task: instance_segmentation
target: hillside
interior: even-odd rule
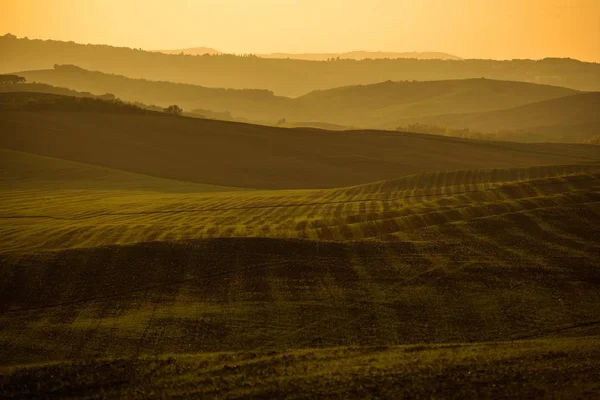
[[[162,398],[178,397],[203,398],[277,398],[292,397],[301,392],[309,398],[349,398],[428,398],[433,393],[455,394],[457,398],[544,397],[573,398],[593,398],[598,388],[595,371],[600,367],[599,337],[578,338],[474,344],[354,347],[311,350],[234,352],[118,359],[88,360],[77,363],[65,362],[0,370],[1,394],[8,399],[49,396],[71,396],[75,393],[94,393],[102,386],[102,394],[109,398],[145,399],[152,396]],[[40,384],[36,388],[27,384],[34,378]]]
[[[284,96],[299,96],[313,91],[351,85],[368,84],[389,80],[395,81],[410,80],[442,80],[478,78],[529,82],[567,87],[579,90],[600,91],[600,64],[564,59],[495,61],[491,60],[425,60],[407,59],[385,60],[344,60],[327,62],[298,60],[268,59],[250,56],[217,55],[211,56],[171,55],[126,48],[119,48],[102,45],[86,45],[68,42],[20,39],[10,35],[0,36],[0,73],[51,68],[55,64],[72,64],[87,69],[152,80],[179,82],[204,86],[242,89],[255,88],[265,89]]]
[[[282,113],[278,111],[290,99],[276,96],[265,90],[238,90],[218,88],[211,88],[194,85],[136,79],[94,71],[88,71],[75,66],[63,65],[50,70],[26,71],[18,73],[30,82],[40,82],[60,87],[67,87],[81,92],[104,93],[111,93],[124,100],[156,105],[164,107],[174,104],[181,106],[184,110],[203,109],[215,112],[224,112],[231,111],[236,116],[244,118],[251,118],[256,121],[273,120]]]
[[[594,240],[600,233],[600,146],[481,142],[425,135],[372,131],[333,132],[313,129],[289,129],[166,116],[105,113],[82,109],[78,111],[0,111],[0,377],[0,398],[95,396],[139,399],[158,396],[221,398],[282,397],[301,391],[317,397],[404,395],[426,397],[435,391],[473,398],[508,394],[586,396],[597,391],[600,356],[596,350],[600,331],[600,244]],[[214,184],[272,190],[236,190]]]
[[[413,118],[402,121],[406,124],[417,122],[456,128],[466,128],[481,132],[497,133],[496,137],[522,141],[564,141],[569,142],[582,141],[600,132],[600,114],[596,111],[600,109],[600,92],[578,94],[561,98],[542,101],[514,108],[489,112],[458,115],[444,115]]]
[[[2,180],[5,225],[3,249],[24,251],[129,244],[160,240],[208,239],[218,237],[235,237],[300,238],[316,240],[357,240],[371,238],[399,239],[394,236],[431,226],[511,214],[532,215],[542,212],[595,201],[598,164],[482,170],[463,170],[454,172],[418,174],[392,180],[344,188],[319,190],[269,191],[238,192],[228,188],[165,180],[18,152],[4,152],[7,161],[3,161],[4,176]],[[44,202],[39,202],[39,191],[44,191]],[[60,173],[61,179],[47,178]]]
[[[395,128],[399,118],[418,117],[441,114],[487,111],[519,106],[534,102],[576,94],[573,90],[559,87],[484,79],[468,79],[462,80],[419,82],[383,82],[378,84],[344,87],[323,91],[316,91],[300,98],[295,103],[296,113],[291,115],[302,120],[318,118],[323,121],[334,123],[376,128]]]
[[[71,94],[75,94],[78,96],[67,96],[58,94],[29,92],[0,92],[0,111],[32,111],[36,112],[43,111],[84,112],[142,115],[167,116],[165,113],[144,109],[135,105],[126,103],[116,99],[106,100],[101,96],[87,97],[85,93],[73,93],[68,89],[49,87],[45,87],[41,90],[48,89],[49,91],[64,92]],[[30,86],[26,84],[18,86]],[[39,85],[35,84],[34,88]]]
[[[43,83],[26,82],[28,83],[6,84],[0,85],[0,93],[41,93],[64,96],[77,97],[84,97],[97,98],[107,100],[114,100],[114,95],[107,93],[99,95],[88,92],[82,92],[63,87],[55,86]]]
[[[522,106],[530,103],[572,95],[578,92],[565,88],[517,82],[476,79],[422,82],[384,82],[370,85],[352,86],[314,92],[295,99],[277,96],[263,90],[232,90],[209,88],[192,85],[134,79],[121,76],[89,71],[74,66],[62,65],[49,70],[27,71],[17,73],[29,81],[38,82],[99,94],[112,93],[121,99],[163,106],[177,104],[187,110],[202,109],[214,112],[229,112],[235,118],[241,118],[260,123],[273,124],[283,118],[292,123],[306,121],[346,126],[392,129],[396,128],[402,119],[444,114],[481,112]]]
[[[271,189],[320,188],[346,186],[430,171],[577,163],[598,160],[600,150],[597,146],[529,144],[482,142],[425,135],[379,131],[355,131],[335,132],[311,129],[287,129],[219,121],[170,117],[149,112],[143,115],[108,113],[81,110],[77,112],[38,111],[0,111],[0,140],[3,148],[22,151],[170,179],[223,186]]]
[[[347,346],[392,346],[412,344],[500,341],[539,337],[553,340],[554,350],[562,347],[559,337],[598,335],[599,292],[598,244],[588,238],[600,235],[600,180],[598,164],[459,171],[416,175],[354,187],[315,190],[195,193],[189,190],[127,189],[127,181],[108,188],[105,180],[90,179],[86,187],[67,189],[61,184],[54,188],[36,165],[48,159],[12,152],[12,158],[26,160],[8,169],[11,176],[29,176],[21,188],[17,180],[3,189],[0,225],[0,326],[1,364],[8,365],[84,359],[158,357],[174,353],[256,352]],[[53,160],[62,166],[68,181],[78,166]],[[530,352],[520,367],[529,372],[536,360]],[[44,187],[43,197],[29,188]],[[414,351],[436,350],[422,345]]]
[[[165,179],[92,165],[4,149],[0,149],[0,187],[3,191],[16,190],[42,192],[46,190],[97,190],[107,192],[116,190],[133,193],[138,192],[182,193],[191,192],[195,193],[206,192],[227,192],[240,190],[236,188],[198,184]]]

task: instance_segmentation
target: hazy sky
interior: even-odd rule
[[[19,36],[106,44],[148,49],[174,49],[205,46],[232,53],[306,52],[340,52],[354,50],[408,51],[443,51],[470,58],[523,58],[568,57],[600,62],[600,0],[1,0],[0,34],[9,32]]]

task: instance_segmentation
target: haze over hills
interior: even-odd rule
[[[389,129],[397,126],[398,119],[408,115],[419,117],[438,114],[496,110],[569,95],[577,92],[566,88],[518,82],[500,81],[484,79],[458,80],[418,82],[383,82],[376,84],[344,87],[321,91],[316,91],[297,99],[295,107],[297,111],[293,116],[299,120],[318,119],[328,122]]]
[[[598,108],[597,93],[580,93],[570,89],[532,84],[478,79],[455,81],[423,82],[392,82],[319,91],[294,99],[274,95],[268,91],[206,88],[194,85],[147,81],[83,70],[73,66],[60,66],[52,70],[19,72],[30,81],[53,83],[31,83],[0,86],[0,92],[22,91],[110,99],[115,96],[148,109],[159,111],[173,103],[183,107],[187,115],[214,119],[233,120],[289,127],[311,127],[336,130],[350,129],[354,127],[390,129],[455,136],[531,142],[584,142],[595,140],[600,130],[600,123],[594,110]],[[67,89],[63,85],[77,90]]]
[[[0,53],[4,54],[0,62],[0,72],[46,69],[56,64],[72,64],[87,69],[146,79],[188,83],[212,87],[236,88],[240,89],[257,88],[269,90],[279,95],[298,96],[317,90],[351,85],[368,84],[389,80],[436,80],[482,78],[542,83],[592,91],[600,90],[600,64],[583,62],[567,59],[520,60],[504,61],[482,60],[423,60],[407,59],[385,60],[343,60],[326,62],[266,59],[252,56],[217,55],[211,56],[170,55],[127,48],[122,48],[100,45],[86,45],[60,41],[19,39],[10,35],[0,36]]]
[[[265,90],[239,90],[207,88],[194,85],[133,79],[122,76],[89,71],[73,66],[65,65],[46,70],[17,72],[31,82],[39,82],[98,94],[111,93],[124,100],[141,102],[165,107],[172,104],[178,104],[186,110],[203,109],[215,112],[229,112],[235,117],[261,123],[274,124],[283,118],[291,122],[306,122],[335,124],[341,126],[394,129],[402,123],[402,119],[442,114],[480,112],[520,106],[530,103],[571,95],[578,92],[571,89],[537,84],[479,79],[423,82],[383,82],[375,84],[345,87],[313,92],[295,99],[275,95]]]
[[[350,51],[352,52],[332,53],[282,53],[282,52],[263,54],[256,54],[260,58],[279,59],[307,60],[314,61],[328,61],[335,58],[356,60],[373,59],[397,59],[401,58],[420,59],[458,60],[462,58],[447,53],[439,52],[393,52],[371,51]],[[207,47],[195,47],[191,48],[170,50],[153,50],[156,52],[167,54],[203,55],[207,54],[212,55],[223,54],[223,52]]]
[[[196,48],[191,48],[171,50],[153,50],[156,52],[166,54],[173,54],[178,55],[176,54],[193,55],[203,55],[207,54],[212,55],[217,55],[222,53],[216,49],[205,47],[194,47]]]
[[[504,143],[488,143],[418,134],[369,131],[332,132],[309,129],[287,129],[209,120],[171,117],[164,115],[130,113],[98,112],[91,106],[88,111],[79,107],[76,112],[54,110],[34,112],[9,110],[0,112],[4,128],[0,134],[4,148],[91,164],[165,178],[216,185],[266,189],[319,188],[351,185],[429,171],[465,169],[471,168],[558,164],[598,160],[600,148],[594,146]],[[10,93],[1,96],[12,97]]]
[[[74,66],[64,65],[47,70],[31,71],[25,71],[21,74],[31,82],[41,82],[61,87],[67,87],[78,91],[98,93],[111,93],[124,100],[140,102],[165,107],[172,104],[177,104],[186,110],[205,109],[217,112],[230,111],[238,117],[245,118],[252,117],[253,120],[274,122],[280,113],[278,111],[289,98],[275,96],[267,90],[251,89],[244,90],[204,87],[195,85],[158,81],[151,81],[93,71],[88,71]]]
[[[432,387],[476,398],[489,394],[538,393],[552,389],[557,377],[568,380],[561,390],[589,397],[597,385],[600,298],[597,237],[600,233],[600,146],[569,144],[527,144],[468,140],[402,132],[366,131],[335,132],[305,128],[289,129],[179,117],[122,106],[118,101],[21,92],[0,94],[0,384],[0,397],[15,399],[97,393],[114,398],[183,397],[281,397],[299,392],[345,398],[349,390],[364,397],[405,393],[407,397],[427,397]]]
[[[62,1],[2,0],[2,28],[26,37],[0,33],[0,399],[351,399],[598,399],[600,391],[600,43],[599,0],[429,0],[409,1],[275,0],[179,1],[144,0]],[[414,52],[357,51],[331,52],[342,49],[408,49]]]
[[[479,132],[496,133],[495,137],[518,141],[547,141],[580,142],[600,133],[600,92],[582,93],[564,97],[537,102],[514,108],[480,113],[428,116],[417,118],[413,118],[402,121],[404,125],[419,123],[462,129],[466,128]]]
[[[460,60],[461,58],[447,53],[439,52],[393,52],[371,51],[350,51],[352,52],[334,53],[280,53],[258,54],[259,57],[267,58],[282,59],[308,60],[315,61],[327,61],[335,58],[356,60],[375,59],[401,59],[405,58],[414,59],[428,59],[451,60]]]

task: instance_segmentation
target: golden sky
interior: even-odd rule
[[[407,51],[443,51],[467,58],[495,58],[500,59],[523,58],[568,57],[600,62],[600,0],[1,0],[0,34],[9,33],[22,37],[65,40],[149,49],[176,49],[205,46],[232,53],[309,52],[340,52],[354,50]]]

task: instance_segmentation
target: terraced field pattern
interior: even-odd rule
[[[41,145],[42,133],[5,139],[0,159],[0,397],[21,398],[52,396],[147,398],[166,396],[223,398],[282,397],[304,392],[309,397],[388,397],[394,395],[417,398],[452,393],[458,398],[518,395],[590,398],[600,389],[600,299],[600,147],[590,146],[515,145],[403,136],[396,178],[391,167],[375,174],[384,157],[390,157],[388,132],[379,148],[377,132],[352,133],[360,141],[369,134],[371,158],[359,152],[360,143],[345,156],[368,160],[359,177],[343,176],[336,185],[331,171],[351,173],[337,155],[334,161],[300,147],[297,165],[273,163],[271,170],[246,165],[247,183],[227,179],[199,182],[209,171],[189,172],[176,179],[177,165],[167,175],[154,175],[141,155],[136,172],[115,149],[114,157],[93,163]],[[414,149],[426,140],[447,140],[452,151],[436,171],[425,156],[419,165]],[[458,146],[485,149],[469,168],[462,168]],[[269,173],[282,183],[281,170],[293,175],[294,187],[265,188]],[[300,167],[314,159],[329,165],[328,176],[320,177]],[[42,129],[41,116],[23,120],[18,112],[3,121],[31,124],[31,132]],[[54,124],[48,132],[59,142],[69,127]],[[147,145],[128,136],[123,143],[147,151]],[[326,132],[332,142],[345,137]],[[293,139],[302,132],[288,129]],[[55,113],[43,117],[57,122]],[[255,128],[240,127],[248,135]]]

